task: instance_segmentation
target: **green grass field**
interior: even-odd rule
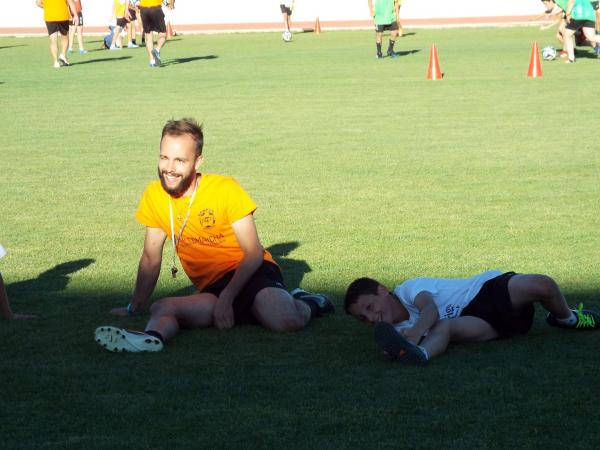
[[[547,328],[540,310],[530,335],[510,340],[454,347],[423,369],[389,363],[377,350],[369,328],[343,315],[344,287],[357,276],[370,275],[391,286],[413,276],[462,277],[490,268],[550,274],[559,282],[571,303],[599,308],[600,155],[597,134],[597,86],[600,62],[585,48],[575,65],[543,61],[543,78],[526,78],[532,42],[554,46],[552,32],[529,28],[414,30],[396,43],[402,58],[376,61],[372,31],[344,31],[294,35],[293,43],[283,44],[278,33],[177,36],[163,49],[164,68],[149,70],[143,49],[73,55],[73,67],[52,70],[46,38],[0,38],[0,89],[2,152],[0,159],[0,242],[10,252],[0,263],[14,311],[40,314],[39,321],[0,322],[0,423],[2,448],[121,448],[144,449],[217,448],[599,448],[600,426],[597,404],[600,380],[599,333],[577,333]],[[108,324],[142,329],[147,318],[121,319],[108,315],[109,308],[129,303],[143,240],[143,229],[133,217],[144,186],[155,178],[160,130],[166,119],[192,116],[205,123],[205,171],[234,175],[260,205],[255,216],[263,245],[277,254],[289,285],[329,294],[339,309],[335,316],[317,320],[301,332],[277,335],[256,327],[185,332],[159,354],[126,355],[106,353],[92,341],[95,327]],[[165,269],[153,298],[190,290],[185,276],[173,281]],[[425,81],[430,44],[436,43],[444,80]],[[88,49],[99,49],[100,37],[87,37]],[[164,267],[171,260],[170,248],[165,249]]]

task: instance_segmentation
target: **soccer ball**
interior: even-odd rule
[[[553,60],[557,57],[556,56],[557,53],[555,48],[551,46],[547,46],[543,48],[542,52],[542,56],[544,60],[549,61]]]
[[[282,33],[282,37],[283,41],[288,42],[290,42],[292,39],[292,34],[289,30],[286,30]]]

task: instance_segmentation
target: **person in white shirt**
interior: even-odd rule
[[[534,304],[538,303],[548,311],[546,322],[552,326],[581,330],[600,328],[600,314],[590,310],[584,310],[581,304],[577,310],[570,309],[557,283],[547,275],[506,273],[494,269],[468,278],[451,279],[439,278],[418,278],[410,279],[390,290],[372,278],[360,278],[353,281],[347,289],[344,307],[346,312],[361,321],[374,325],[375,338],[380,347],[391,357],[406,363],[426,364],[428,360],[443,353],[450,342],[478,342],[524,334],[531,330],[534,314]]]

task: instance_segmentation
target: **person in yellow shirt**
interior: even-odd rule
[[[153,68],[161,65],[161,56],[160,52],[166,40],[166,31],[165,17],[162,8],[162,4],[163,0],[139,0],[138,8],[139,7],[146,47],[149,59],[149,66]],[[175,0],[168,0],[167,8],[171,11],[174,7]],[[154,45],[152,32],[158,32],[158,37],[156,47]],[[132,0],[127,0],[128,10],[130,1]]]
[[[136,285],[132,301],[127,307],[114,308],[111,313],[122,316],[135,315],[143,309],[155,287],[161,268],[164,243],[169,237],[174,251],[171,272],[175,278],[177,272],[176,253],[185,272],[197,289],[197,293],[188,296],[162,298],[150,307],[151,316],[144,333],[109,326],[98,327],[95,332],[95,341],[109,351],[120,352],[158,351],[183,328],[203,328],[213,326],[226,330],[237,324],[254,323],[273,331],[292,331],[304,328],[312,318],[333,311],[333,305],[325,296],[296,289],[290,293],[285,288],[281,271],[269,252],[263,248],[259,239],[253,216],[257,206],[242,187],[231,177],[197,172],[203,161],[202,150],[204,138],[202,129],[193,118],[168,121],[162,131],[158,169],[159,180],[152,182],[144,191],[135,218],[146,227],[144,246],[138,269]]]
[[[114,15],[116,19],[116,25],[113,30],[113,34],[111,44],[109,48],[111,50],[120,50],[122,47],[121,31],[127,29],[128,21],[126,16],[127,4],[126,0],[114,0]]]
[[[46,24],[49,37],[50,52],[53,60],[53,67],[57,69],[62,65],[69,66],[70,64],[65,55],[68,47],[68,36],[70,23],[76,24],[78,17],[73,0],[36,0],[36,5],[44,10],[44,20]],[[61,42],[61,54],[58,53],[58,37],[59,33]]]

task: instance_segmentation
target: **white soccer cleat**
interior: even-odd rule
[[[95,329],[95,341],[107,350],[114,352],[156,352],[163,350],[163,343],[157,337],[141,332],[132,331],[111,326],[103,326]]]

